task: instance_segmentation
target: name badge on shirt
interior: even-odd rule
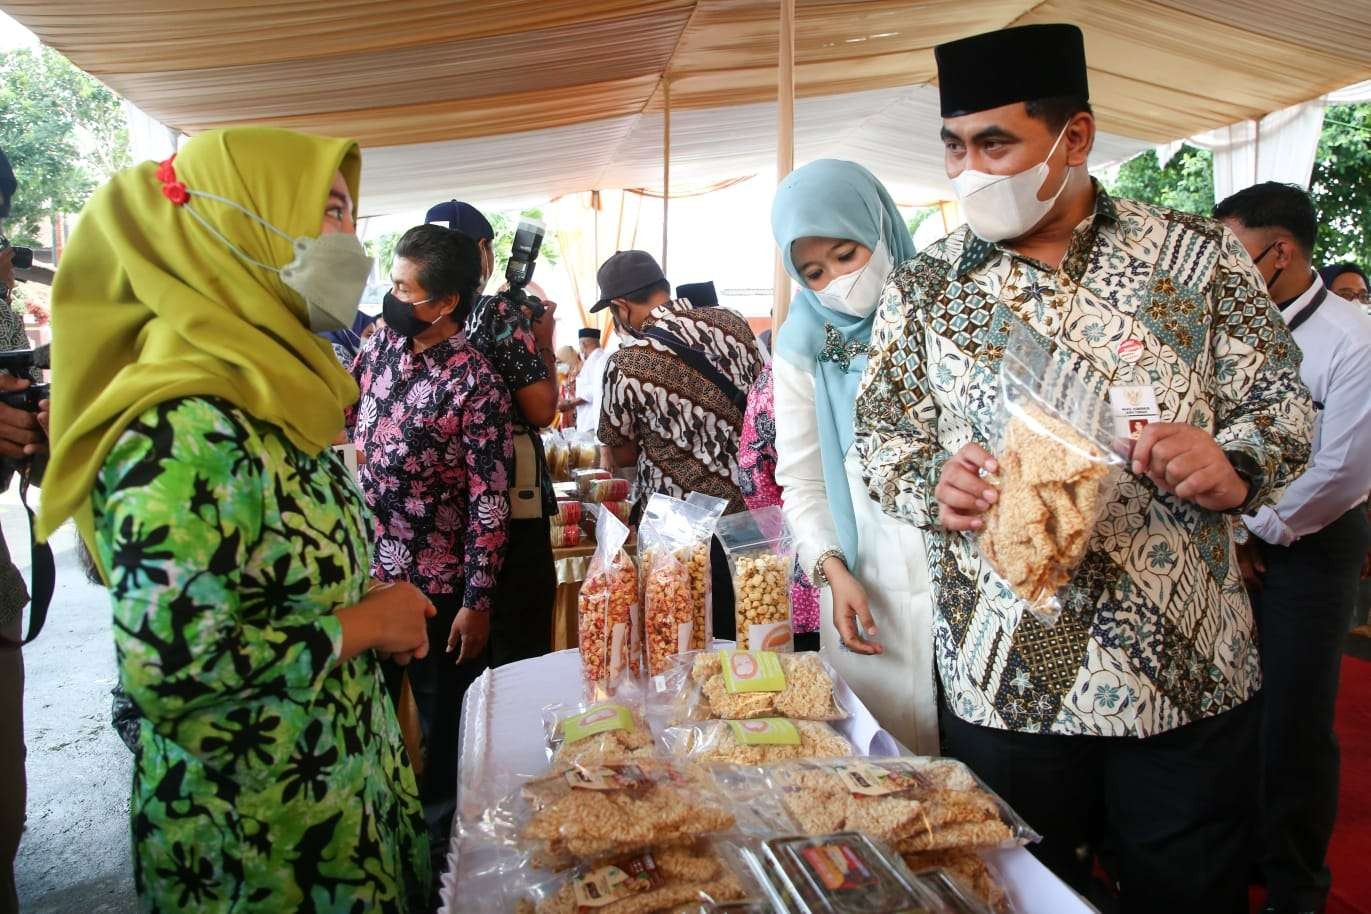
[[[1151,422],[1158,422],[1162,419],[1153,387],[1149,384],[1141,385],[1117,385],[1110,388],[1109,396],[1116,437],[1125,440],[1136,440],[1145,426]]]

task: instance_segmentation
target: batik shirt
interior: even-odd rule
[[[355,440],[365,463],[358,469],[362,488],[372,515],[377,544],[372,573],[380,580],[410,582],[429,596],[462,594],[462,606],[478,611],[489,610],[508,535],[510,462],[512,458],[511,403],[509,395],[487,360],[458,333],[416,355],[411,350],[412,341],[385,327],[369,339],[354,368],[362,395],[355,409]]]
[[[600,442],[612,448],[633,442],[639,450],[634,498],[640,500],[659,492],[682,499],[693,491],[728,500],[730,513],[744,510],[737,459],[744,414],[716,385],[680,359],[667,345],[649,338],[628,339],[607,361],[598,434]],[[724,308],[693,309],[687,300],[676,300],[654,308],[644,326],[665,329],[687,345],[704,353],[710,363],[746,396],[764,363],[752,332],[743,317]]]
[[[294,447],[281,432],[220,401],[192,398],[163,403],[140,416],[118,439],[97,476],[92,505],[97,554],[109,574],[119,679],[140,713],[131,806],[135,885],[146,913],[271,914],[284,911],[421,911],[426,900],[429,869],[428,843],[416,783],[374,652],[342,660],[343,634],[337,610],[361,601],[368,587],[369,540],[361,494],[331,448],[313,457]]]
[[[969,442],[989,445],[996,416],[998,371],[1011,325],[1022,321],[1044,342],[1080,365],[1083,380],[1096,384],[1152,384],[1163,421],[1191,423],[1210,432],[1251,485],[1248,501],[1233,514],[1267,503],[1301,471],[1309,455],[1313,405],[1298,373],[1300,355],[1246,253],[1231,233],[1209,220],[1111,197],[1097,187],[1094,214],[1077,228],[1058,270],[981,240],[963,227],[898,269],[885,289],[857,402],[856,443],[872,494],[889,514],[931,531],[928,542],[934,593],[937,661],[948,703],[958,716],[973,723],[1018,731],[1145,737],[1230,709],[1249,699],[1261,685],[1253,618],[1234,555],[1228,518],[1162,492],[1148,479],[1126,474],[1095,530],[1085,559],[1063,596],[1064,610],[1055,627],[1045,627],[981,558],[973,537],[939,529],[934,491],[945,460]]]
[[[466,330],[469,343],[486,358],[503,380],[512,398],[521,389],[529,385],[550,379],[547,365],[539,353],[528,315],[520,308],[497,296],[484,296],[478,302],[467,321]],[[555,493],[540,432],[525,420],[516,403],[513,411],[514,434],[528,436],[533,446],[545,517],[555,516],[558,512]],[[512,468],[511,479],[518,477]]]

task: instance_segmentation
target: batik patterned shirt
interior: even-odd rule
[[[1309,455],[1313,410],[1298,371],[1300,355],[1252,263],[1233,235],[1210,220],[1110,197],[1098,187],[1094,214],[1077,228],[1058,270],[979,239],[964,226],[896,270],[884,293],[857,402],[856,442],[870,489],[887,513],[933,532],[927,539],[936,606],[936,656],[947,700],[957,716],[977,724],[1018,731],[1144,737],[1228,710],[1248,700],[1261,686],[1253,617],[1234,556],[1229,518],[1164,493],[1146,478],[1126,474],[1093,534],[1086,557],[1063,596],[1064,610],[1055,627],[1046,627],[984,562],[972,536],[939,529],[934,491],[945,461],[970,441],[989,445],[997,410],[998,371],[1011,326],[1021,321],[1100,389],[1110,384],[1152,384],[1163,421],[1191,423],[1210,432],[1251,485],[1249,498],[1234,514],[1269,501],[1301,471]]]
[[[353,369],[362,393],[354,412],[356,445],[365,462],[358,470],[362,489],[372,514],[377,543],[372,574],[384,581],[408,581],[430,596],[463,594],[462,606],[479,611],[489,610],[508,537],[510,464],[512,459],[511,399],[489,362],[459,333],[415,355],[410,340],[385,327],[369,339]]]
[[[665,344],[647,337],[627,340],[606,364],[598,439],[610,448],[634,442],[639,450],[635,499],[642,499],[658,492],[682,499],[693,491],[728,500],[730,514],[744,509],[737,459],[744,414],[715,384],[686,363]],[[644,327],[659,327],[705,355],[710,364],[746,396],[765,363],[748,324],[739,314],[722,308],[693,309],[687,300],[675,300],[654,308]]]

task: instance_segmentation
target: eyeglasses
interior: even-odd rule
[[[1351,294],[1347,296],[1351,301],[1363,304],[1371,304],[1371,290],[1367,290],[1355,294]]]

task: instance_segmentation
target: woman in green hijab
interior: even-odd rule
[[[369,543],[360,493],[330,447],[358,390],[319,332],[348,325],[370,265],[354,233],[359,154],[355,143],[257,127],[200,134],[162,166],[149,162],[118,173],[88,204],[67,250],[54,288],[52,452],[38,528],[44,537],[73,515],[110,586],[120,680],[142,715],[131,806],[136,885],[146,912],[417,911],[428,890],[428,851],[415,781],[378,668],[378,653],[404,659],[425,654],[429,601],[408,584],[368,589]]]

